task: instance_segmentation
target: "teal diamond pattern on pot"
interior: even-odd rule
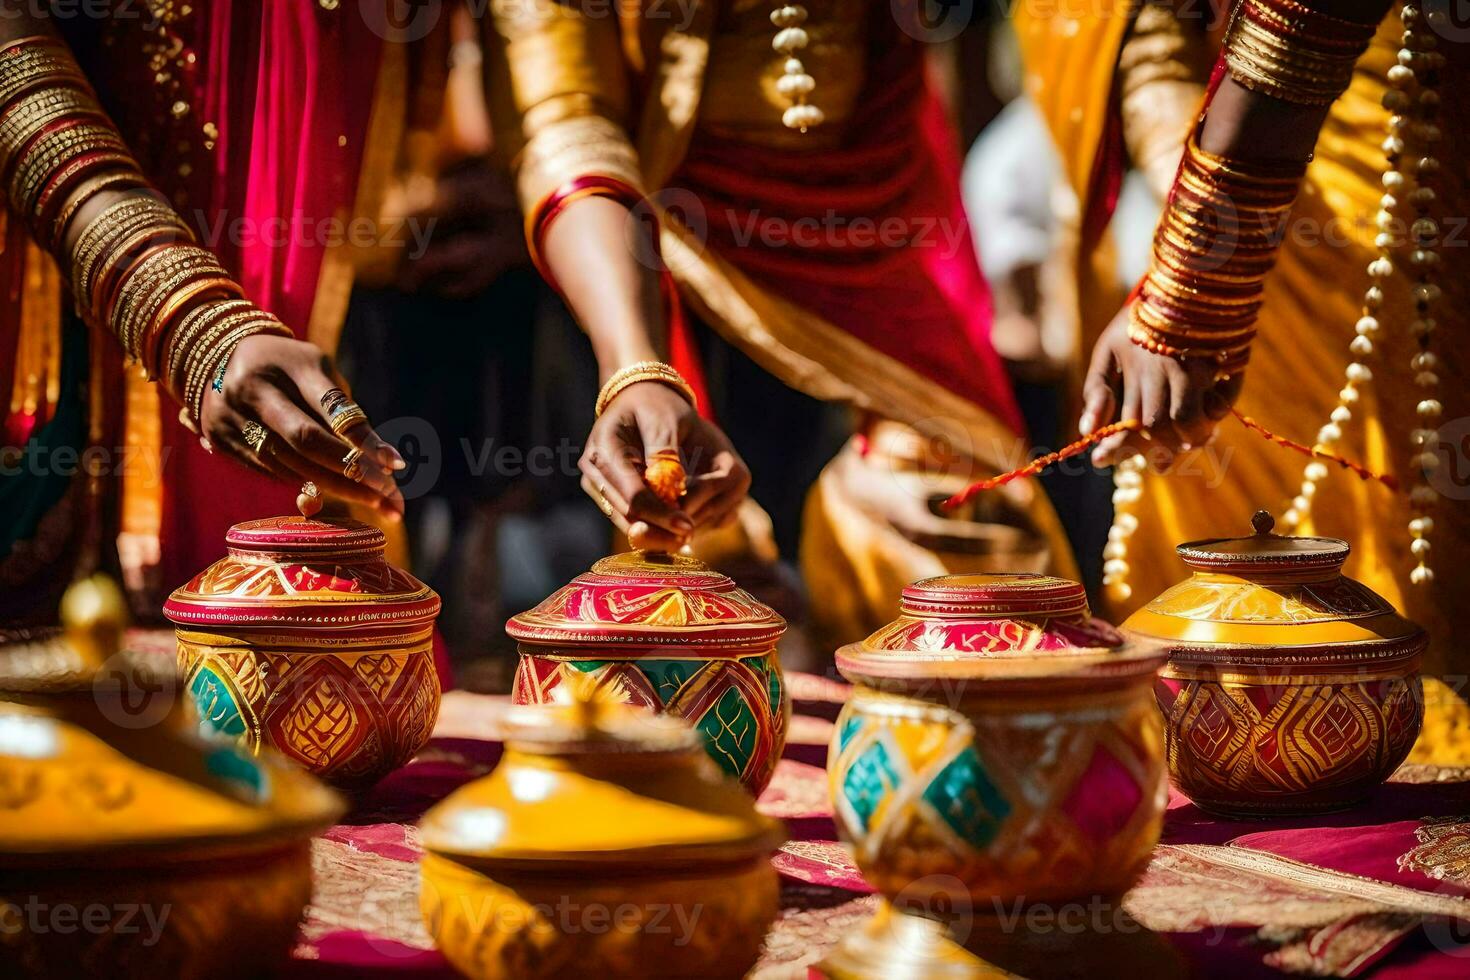
[[[986,774],[979,756],[972,747],[967,747],[946,764],[924,791],[923,798],[957,835],[977,849],[983,849],[994,839],[1011,808],[996,785]]]
[[[706,740],[708,751],[724,770],[738,779],[743,775],[755,748],[758,726],[750,706],[737,688],[732,687],[723,694],[711,709],[700,718],[697,726]]]
[[[246,730],[246,723],[228,682],[207,667],[201,667],[190,683],[190,692],[194,701],[202,729],[208,734],[212,733],[232,737],[242,736]]]
[[[863,718],[855,712],[840,720],[841,724],[839,730],[837,752],[844,751],[852,739],[863,726]]]
[[[888,750],[882,740],[876,740],[854,759],[842,781],[843,794],[861,822],[864,830],[869,829],[871,819],[883,798],[897,786],[899,779],[893,767]]]
[[[685,683],[709,663],[704,660],[654,660],[634,660],[634,665],[645,675],[656,694],[661,705],[667,705]]]

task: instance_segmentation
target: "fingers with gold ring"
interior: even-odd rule
[[[359,405],[344,396],[340,401],[334,402],[330,408],[326,409],[328,422],[333,432],[339,436],[343,436],[346,431],[359,423],[367,421],[367,415]]]
[[[269,430],[263,425],[253,420],[249,420],[244,423],[241,429],[241,437],[257,456],[261,455],[270,434]]]
[[[613,514],[613,508],[611,503],[607,498],[607,487],[605,483],[598,486],[596,503],[607,518],[611,518]]]
[[[361,449],[354,447],[342,459],[344,477],[355,482],[362,482],[365,475],[361,462],[365,452]]]

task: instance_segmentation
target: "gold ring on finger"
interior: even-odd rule
[[[363,450],[354,448],[343,457],[343,476],[354,482],[361,482],[364,477],[364,471],[360,462],[364,454]]]
[[[332,387],[322,394],[319,400],[323,410],[330,415],[339,405],[350,400],[348,395],[339,387]]]
[[[246,444],[258,455],[263,451],[266,442],[270,434],[268,429],[258,422],[251,420],[245,422],[241,429],[241,435]]]
[[[328,420],[333,432],[340,436],[346,431],[360,422],[366,421],[367,415],[358,404],[349,400],[341,403],[328,412]]]

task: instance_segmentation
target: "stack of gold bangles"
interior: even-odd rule
[[[193,244],[193,237],[175,211],[150,186],[65,45],[58,38],[35,35],[0,45],[0,186],[32,232],[71,272],[70,282],[79,312],[90,322],[109,326],[131,358],[143,365],[150,377],[161,379],[185,408],[184,421],[196,425],[209,379],[218,377],[236,344],[250,335],[266,332],[291,336],[280,322],[242,298],[239,285],[210,252]],[[113,198],[73,236],[71,227],[88,202],[107,190]]]
[[[1222,157],[1204,152],[1192,138],[1187,144],[1179,175],[1155,238],[1152,263],[1130,311],[1129,338],[1151,352],[1182,359],[1203,359],[1213,364],[1218,378],[1237,374],[1247,363],[1265,278],[1274,263],[1289,212],[1305,172],[1305,164],[1269,165]],[[1224,48],[1231,79],[1244,87],[1298,105],[1326,105],[1336,99],[1349,85],[1354,67],[1372,36],[1375,26],[1333,18],[1294,0],[1245,0],[1238,9]]]
[[[1274,263],[1279,237],[1306,167],[1245,167],[1202,150],[1192,138],[1188,143],[1175,188],[1155,236],[1153,260],[1131,311],[1129,335],[1133,342],[1153,352],[1177,358],[1198,358],[1213,361],[1217,374],[1225,377],[1242,369],[1248,359],[1265,277]]]
[[[1356,61],[1365,52],[1376,25],[1343,20],[1315,10],[1295,0],[1245,0],[1234,20],[1224,49],[1231,77],[1242,85],[1286,101],[1306,105],[1329,105],[1349,86]]]
[[[692,387],[677,370],[665,363],[657,361],[641,361],[629,365],[614,373],[603,385],[596,401],[595,412],[599,418],[614,398],[631,385],[647,381],[659,382],[674,389],[684,396],[697,409],[697,397]]]

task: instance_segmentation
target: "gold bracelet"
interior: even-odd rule
[[[1294,104],[1318,106],[1332,103],[1350,85],[1355,64],[1368,45],[1376,26],[1335,18],[1290,0],[1244,0],[1234,16],[1223,51],[1232,78],[1242,86]]]
[[[74,188],[67,186],[70,177],[58,174],[54,195],[66,195],[64,202],[54,216],[48,219],[46,213],[49,202],[45,194],[37,201],[34,217],[52,251],[59,249],[64,244],[66,231],[78,211],[98,193],[106,189],[147,187],[146,178],[136,170],[126,166],[130,158],[119,155],[111,159],[78,161],[78,169],[89,172],[95,167],[106,168],[106,172],[85,178]]]
[[[230,297],[243,298],[243,291],[238,283],[227,275],[204,276],[186,283],[166,298],[156,311],[144,321],[142,343],[143,361],[150,374],[150,380],[156,380],[157,364],[170,332],[169,325],[181,310],[202,297],[208,299]],[[223,294],[218,297],[208,297],[211,292]]]
[[[63,43],[49,38],[33,38],[12,44],[0,51],[0,105],[7,104],[21,95],[35,88],[56,83],[60,80],[77,82],[91,90],[85,76]],[[19,46],[27,41],[31,42],[31,46]]]
[[[138,356],[140,352],[134,348],[142,338],[142,329],[149,320],[149,316],[176,290],[192,279],[203,275],[222,276],[227,275],[210,252],[190,246],[160,250],[146,267],[140,264],[119,289],[119,300],[108,313],[114,330],[126,349]]]
[[[80,124],[75,128],[55,131],[44,135],[29,148],[21,159],[8,185],[12,204],[24,213],[33,210],[35,200],[48,177],[65,162],[75,156],[98,150],[127,153],[127,147],[118,135],[105,126],[94,124]]]
[[[698,407],[696,394],[687,381],[670,365],[657,361],[642,361],[626,366],[613,374],[602,387],[596,400],[595,415],[600,417],[612,400],[629,386],[646,381],[655,381],[675,389],[687,399],[691,406]]]
[[[257,308],[252,308],[224,316],[197,349],[190,352],[185,380],[183,387],[188,404],[194,405],[203,398],[203,387],[213,378],[218,361],[218,352],[231,347],[242,337],[256,332],[268,332],[266,328],[280,323],[275,318]]]
[[[215,358],[201,358],[201,364],[209,369],[202,372],[200,382],[189,403],[193,418],[198,422],[205,393],[212,382],[223,370],[239,343],[249,337],[262,334],[273,334],[292,337],[291,331],[269,314],[262,311],[256,311],[256,315],[246,323],[225,336],[221,342],[218,354]]]
[[[181,228],[178,217],[164,201],[152,195],[130,196],[109,205],[88,224],[73,247],[73,291],[79,302],[91,300],[89,287],[99,262],[105,258],[117,261],[108,251],[129,235],[148,227],[157,228],[159,232],[172,228]]]
[[[208,343],[211,334],[225,316],[254,308],[252,303],[243,299],[202,303],[186,313],[168,339],[167,347],[168,353],[165,378],[172,388],[183,391],[181,371],[185,368],[185,357],[188,352]]]
[[[9,160],[24,150],[24,142],[37,135],[36,131],[64,116],[72,115],[105,118],[101,107],[89,93],[79,89],[66,87],[54,87],[27,95],[8,106],[0,116],[0,150],[8,166]]]

